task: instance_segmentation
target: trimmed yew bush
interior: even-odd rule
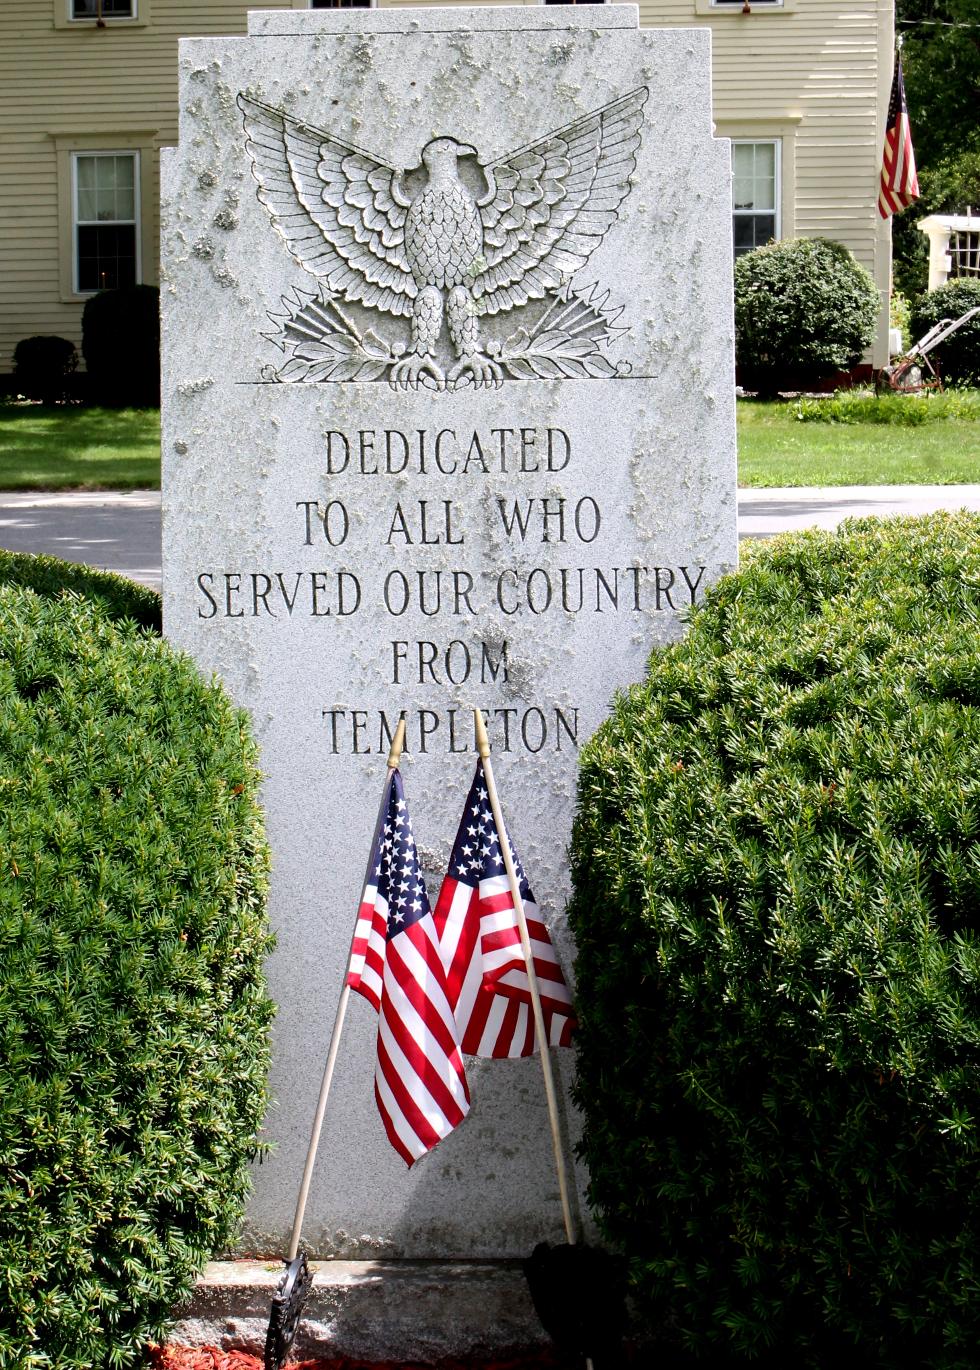
[[[261,967],[270,945],[264,915],[267,855],[256,797],[259,774],[244,720],[217,685],[204,682],[190,663],[126,615],[126,606],[0,585],[0,1366],[37,1370],[135,1366],[205,1261],[230,1239],[241,1214],[264,1107],[270,1010]]]
[[[784,389],[812,388],[826,378],[855,366],[874,339],[881,299],[871,276],[846,247],[830,240],[801,238],[775,242],[738,257],[734,269],[736,356],[742,385],[769,397]]]
[[[78,357],[74,343],[59,336],[37,335],[18,341],[13,354],[15,384],[18,392],[28,398],[50,404],[63,400],[70,383],[69,379],[77,369]]]
[[[87,299],[82,314],[82,350],[89,378],[89,396],[93,403],[113,407],[157,407],[160,402],[160,343],[159,290],[155,286],[136,285],[129,287],[102,291]]]
[[[962,1370],[976,1365],[980,1317],[980,516],[961,514],[910,520],[852,522],[836,534],[812,532],[749,547],[742,571],[723,580],[694,615],[685,641],[653,654],[646,681],[618,698],[611,717],[584,751],[573,847],[573,925],[578,943],[579,1077],[592,1200],[606,1235],[629,1257],[637,1303],[656,1339],[680,1345],[708,1364],[912,1366]]]
[[[45,597],[60,598],[65,596],[81,598],[101,608],[112,619],[131,619],[139,625],[159,633],[161,629],[161,601],[158,593],[113,572],[103,571],[81,563],[70,563],[51,556],[11,552],[0,548],[0,585],[26,587]]]

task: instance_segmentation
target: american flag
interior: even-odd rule
[[[391,1144],[410,1166],[441,1140],[468,1114],[469,1097],[454,1016],[448,997],[447,980],[417,853],[400,773],[395,769],[389,778],[379,827],[358,912],[347,981],[373,1005],[379,1016],[375,1086],[377,1104]]]
[[[886,125],[878,201],[878,214],[885,219],[909,206],[919,196],[919,192],[902,71],[900,54],[896,60]]]
[[[482,762],[478,761],[442,888],[433,914],[447,970],[449,991],[464,1054],[498,1058],[528,1056],[536,1050],[530,989],[515,907],[501,853],[501,842],[492,813]],[[545,924],[541,920],[529,884],[513,844],[509,846],[524,906],[548,1038],[551,1045],[569,1045],[575,1022],[571,1000]]]

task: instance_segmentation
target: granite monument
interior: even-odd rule
[[[401,715],[408,724],[402,772],[433,901],[473,770],[472,706],[484,709],[504,812],[570,978],[574,953],[563,920],[578,751],[603,719],[614,691],[640,678],[650,649],[682,633],[684,614],[736,559],[729,147],[712,136],[707,30],[641,31],[634,5],[256,12],[246,38],[194,38],[180,42],[180,145],[164,156],[163,276],[164,630],[249,711],[261,744],[274,866],[271,911],[279,942],[269,970],[278,1003],[269,1158],[257,1171],[243,1248],[275,1256],[285,1245],[392,736]],[[376,1016],[360,1001],[349,1012],[304,1235],[311,1253],[325,1257],[515,1257],[563,1233],[538,1061],[470,1061],[471,1116],[410,1172],[387,1143],[372,1096]],[[568,1133],[575,1137],[571,1051],[557,1050]]]

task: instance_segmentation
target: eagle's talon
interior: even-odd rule
[[[447,387],[454,390],[461,388],[460,382],[469,376],[475,389],[485,386],[489,388],[499,388],[503,382],[503,372],[500,366],[483,353],[463,354],[450,371],[446,379]]]
[[[423,387],[441,390],[446,389],[446,378],[444,373],[431,355],[416,353],[412,353],[401,358],[392,366],[389,377],[389,386],[395,390],[401,389],[406,392]],[[426,375],[431,378],[432,386],[425,379]]]

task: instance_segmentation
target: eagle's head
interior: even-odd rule
[[[475,148],[458,142],[450,137],[437,137],[429,142],[423,149],[421,155],[423,163],[430,174],[445,173],[455,173],[458,157],[477,154]]]

